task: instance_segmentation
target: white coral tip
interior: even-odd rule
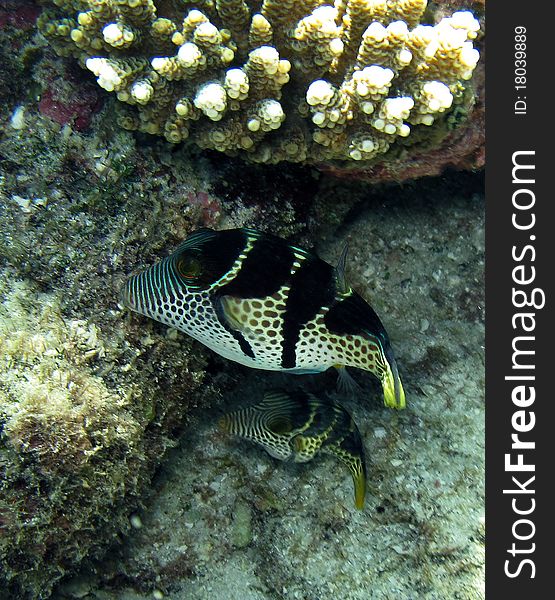
[[[105,58],[89,58],[86,62],[86,67],[98,77],[98,84],[104,89],[108,91],[114,91],[115,88],[121,84],[121,78],[113,66],[111,66]]]
[[[130,91],[133,98],[140,103],[145,103],[149,101],[153,93],[153,89],[149,82],[142,80],[143,81],[138,81],[133,84]]]
[[[113,45],[120,41],[123,37],[123,33],[121,25],[114,23],[110,23],[104,27],[102,31],[103,37],[106,43]]]
[[[329,46],[330,52],[334,55],[336,56],[341,55],[344,49],[344,45],[343,41],[339,38],[335,38],[330,41]]]
[[[394,21],[387,26],[387,31],[391,34],[396,37],[402,37],[408,34],[408,28],[407,24],[403,21]]]
[[[451,17],[453,25],[457,27],[463,28],[471,32],[475,32],[479,31],[480,27],[479,22],[470,11],[458,11],[453,13]]]
[[[411,62],[413,54],[407,49],[401,49],[397,55],[397,59],[400,65],[404,66],[408,65]]]
[[[324,80],[317,80],[312,82],[306,93],[306,101],[312,106],[320,104],[327,105],[332,99],[334,95],[334,89],[331,83]]]
[[[360,72],[368,78],[369,83],[373,86],[377,88],[381,88],[385,86],[389,85],[394,76],[394,72],[388,68],[384,68],[376,65],[372,65],[365,68]]]
[[[470,43],[464,45],[459,56],[459,58],[462,64],[467,67],[473,69],[476,65],[479,59],[480,55],[478,50],[472,47]]]
[[[192,67],[202,57],[201,52],[197,45],[191,42],[187,42],[179,48],[177,55],[179,60],[184,66],[188,67]]]
[[[364,37],[370,36],[377,41],[383,41],[387,35],[387,31],[385,27],[380,23],[374,20],[368,27],[364,33]]]
[[[426,97],[426,102],[429,109],[433,112],[439,112],[451,107],[453,100],[453,96],[447,85],[439,81],[432,81],[424,84],[423,91]]]
[[[210,82],[201,86],[197,91],[194,101],[195,106],[201,110],[207,116],[212,120],[216,121],[221,119],[226,108],[227,104],[226,94],[225,90],[221,84],[217,82]]]

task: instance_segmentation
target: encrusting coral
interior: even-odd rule
[[[175,144],[189,138],[201,147],[233,154],[242,154],[257,162],[271,162],[374,161],[395,148],[444,137],[453,124],[447,118],[454,107],[472,104],[465,87],[480,57],[472,42],[479,33],[479,23],[469,11],[458,11],[434,23],[427,11],[427,0],[334,0],[333,5],[322,0],[204,0],[200,2],[140,0],[51,0],[52,9],[45,10],[38,20],[39,29],[61,55],[71,55],[96,76],[99,86],[115,94],[126,107],[118,119],[124,128],[162,135]]]

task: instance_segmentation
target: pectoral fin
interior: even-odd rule
[[[349,373],[347,370],[347,368],[341,365],[334,365],[338,372],[337,388],[340,393],[347,396],[352,397],[356,395],[360,391],[360,387]]]
[[[251,312],[248,299],[238,298],[230,295],[226,295],[219,298],[218,302],[217,313],[225,327],[251,342],[259,340],[264,343],[266,340],[259,327],[251,325],[252,319]]]
[[[242,304],[241,300],[232,296],[223,296],[219,298],[218,314],[228,327],[233,330],[244,334],[248,330],[246,313],[242,309]]]

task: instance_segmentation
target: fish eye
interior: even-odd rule
[[[272,432],[278,435],[283,434],[289,433],[292,429],[292,423],[288,418],[279,416],[272,419],[268,424],[268,429]]]
[[[201,275],[202,270],[202,266],[200,260],[194,256],[190,255],[183,255],[176,261],[176,270],[180,276],[186,279],[194,279]]]

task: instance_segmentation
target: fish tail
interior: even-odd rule
[[[398,371],[397,363],[390,348],[385,352],[389,368],[386,371],[382,381],[384,396],[384,403],[387,407],[401,410],[405,408],[406,404],[405,393]]]
[[[354,487],[355,507],[360,510],[364,508],[366,493],[366,469],[363,449],[360,440],[360,436],[356,428],[351,434],[338,443],[326,446],[324,450],[334,455],[342,461],[348,468],[352,477]]]
[[[366,477],[362,471],[355,473],[353,470],[352,475],[354,487],[355,499],[355,506],[358,510],[362,510],[364,508],[366,492]]]

